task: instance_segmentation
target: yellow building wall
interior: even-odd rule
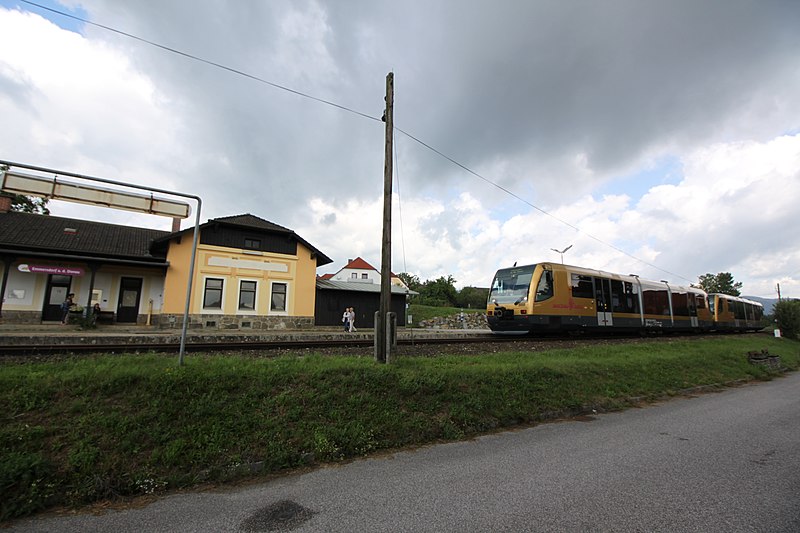
[[[189,314],[209,314],[255,316],[296,316],[313,317],[315,308],[316,274],[316,260],[312,259],[310,250],[298,242],[296,256],[265,252],[247,251],[211,245],[198,245]],[[185,306],[187,283],[191,258],[192,238],[191,234],[183,236],[179,245],[175,239],[170,243],[167,259],[170,265],[166,276],[162,312],[166,314],[182,314]],[[203,309],[203,300],[206,278],[223,278],[222,309]],[[242,280],[257,282],[256,306],[254,311],[239,309],[239,287]],[[286,283],[288,287],[286,312],[274,312],[269,310],[272,282]]]

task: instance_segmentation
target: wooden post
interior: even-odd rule
[[[386,78],[386,106],[384,115],[385,127],[384,197],[383,210],[382,254],[381,267],[381,289],[378,321],[376,321],[374,338],[376,362],[383,363],[388,362],[387,315],[390,310],[391,294],[391,195],[392,187],[393,161],[393,73],[389,72]]]

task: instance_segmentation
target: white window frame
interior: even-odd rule
[[[267,313],[268,315],[287,316],[290,314],[290,283],[287,281],[271,281],[269,285],[269,289]],[[281,284],[285,286],[285,309],[282,311],[277,311],[272,309],[273,286],[276,284]]]
[[[257,314],[259,300],[258,295],[259,283],[257,279],[243,278],[239,280],[237,298],[237,314],[250,315]],[[253,309],[243,309],[240,307],[241,303],[242,285],[245,282],[251,282],[255,283],[254,296],[254,304]]]
[[[203,277],[201,300],[200,304],[201,306],[201,312],[204,314],[224,314],[226,292],[229,279],[224,276],[209,275]],[[222,280],[222,288],[221,293],[220,308],[210,308],[205,306],[206,284],[208,279],[218,279]]]

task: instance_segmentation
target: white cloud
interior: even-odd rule
[[[553,250],[573,244],[564,261],[602,269],[685,283],[706,272],[731,271],[749,294],[771,297],[778,282],[786,295],[800,296],[800,247],[795,222],[800,146],[800,132],[800,72],[795,61],[800,51],[800,4],[778,2],[728,9],[725,1],[689,5],[639,0],[577,6],[547,2],[461,5],[449,0],[416,3],[300,1],[235,5],[207,1],[158,3],[85,0],[80,5],[93,20],[378,118],[382,112],[386,72],[395,71],[395,124],[492,182],[483,180],[397,132],[395,169],[401,185],[393,215],[393,271],[407,270],[424,280],[450,274],[462,285],[488,285],[494,271],[513,262],[560,261]],[[293,229],[336,261],[329,272],[358,255],[379,267],[381,239],[384,124],[88,25],[79,34],[59,28],[35,13],[0,9],[0,158],[199,195],[204,199],[203,219],[248,212]],[[168,229],[170,221],[58,203],[53,213]],[[537,210],[533,205],[578,228],[580,232]],[[459,24],[452,24],[452,11],[459,6]]]

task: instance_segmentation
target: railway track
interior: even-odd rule
[[[495,335],[486,333],[468,337],[413,338],[405,337],[398,339],[398,351],[404,355],[411,355],[418,352],[423,355],[431,355],[438,347],[451,346],[446,352],[480,352],[482,345],[486,348],[517,344],[522,350],[596,343],[615,343],[651,341],[661,339],[696,338],[700,335],[670,335],[651,337],[612,335],[550,336],[517,336]],[[369,337],[335,339],[269,340],[226,342],[190,342],[185,345],[185,351],[191,353],[208,352],[212,353],[227,352],[302,352],[343,353],[347,350],[359,350],[355,353],[364,353],[373,349],[373,339]],[[163,353],[178,353],[180,342],[151,342],[99,343],[95,341],[63,344],[20,344],[0,346],[0,356],[40,356],[70,354],[127,353],[156,352]]]

